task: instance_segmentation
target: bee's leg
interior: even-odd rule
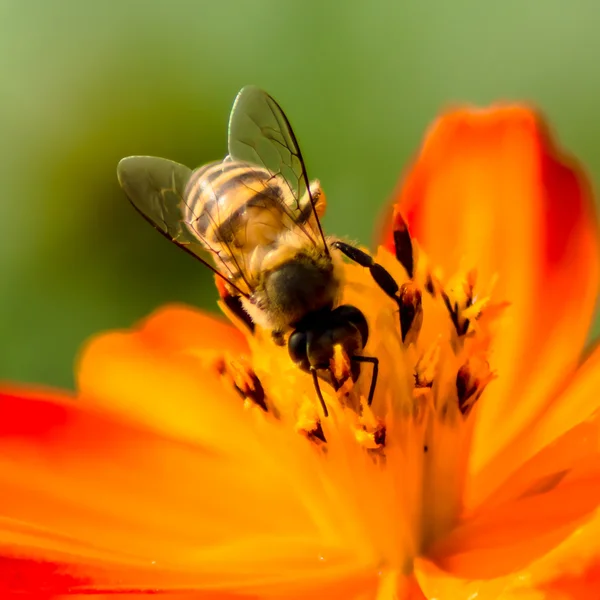
[[[359,265],[368,269],[376,283],[388,296],[397,302],[399,289],[395,279],[390,275],[389,271],[373,260],[367,253],[344,242],[334,241],[331,245]]]
[[[339,250],[347,257],[361,266],[368,268],[374,280],[381,289],[386,294],[396,302],[399,308],[402,339],[404,342],[417,314],[421,308],[421,297],[420,290],[414,286],[409,286],[403,285],[402,290],[389,272],[381,265],[375,262],[370,255],[351,245],[341,241],[335,241],[330,245]]]
[[[351,245],[340,241],[334,241],[331,245],[340,251],[351,260],[364,267],[368,268],[374,280],[387,295],[396,301],[398,301],[399,286],[389,272],[381,265],[375,262],[370,255]]]
[[[373,367],[371,382],[367,402],[369,406],[371,406],[373,399],[376,387],[378,375],[379,367],[379,359],[375,357],[365,356],[352,356],[350,360],[360,363],[371,363]]]
[[[238,295],[232,294],[222,283],[220,279],[216,278],[218,292],[221,299],[227,308],[236,317],[247,327],[250,333],[254,333],[255,327],[254,323],[242,304],[241,297]]]

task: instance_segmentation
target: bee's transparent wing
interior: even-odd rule
[[[119,182],[129,199],[138,212],[163,235],[199,260],[220,277],[235,287],[229,280],[212,265],[203,258],[208,250],[187,220],[197,215],[190,215],[184,195],[186,185],[192,173],[191,169],[176,162],[161,158],[146,156],[132,156],[123,159],[118,163],[117,172]],[[238,290],[243,296],[248,295]]]
[[[230,156],[234,159],[244,161],[266,169],[274,176],[281,176],[286,183],[295,201],[295,206],[289,207],[292,219],[296,214],[298,218],[305,213],[301,204],[306,198],[311,204],[313,217],[316,224],[317,232],[326,248],[327,248],[313,198],[310,193],[309,182],[305,166],[299,146],[288,119],[279,105],[272,97],[258,87],[246,86],[238,93],[230,115],[228,146]]]

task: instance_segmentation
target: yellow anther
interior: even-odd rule
[[[429,347],[418,360],[415,367],[415,387],[431,387],[435,377],[440,355],[440,345],[439,341],[437,341]]]
[[[339,382],[344,382],[349,378],[351,378],[351,369],[350,360],[343,347],[341,344],[334,344],[333,349],[333,356],[330,362],[330,367],[334,377]]]
[[[364,448],[373,450],[382,447],[385,443],[385,428],[381,426],[373,431],[369,431],[365,429],[357,428],[354,433],[356,441]]]
[[[459,408],[464,415],[469,411],[474,402],[479,398],[485,387],[495,376],[491,370],[488,361],[484,358],[480,356],[472,356],[460,367],[457,373],[456,384]]]
[[[298,407],[296,419],[295,430],[298,432],[306,432],[314,430],[317,427],[319,420],[314,402],[310,399],[303,397],[300,401]]]

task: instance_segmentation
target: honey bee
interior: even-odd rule
[[[373,367],[368,403],[372,401],[378,375],[378,358],[363,355],[369,332],[366,318],[357,307],[340,304],[344,284],[342,254],[367,268],[383,291],[398,302],[398,286],[389,273],[362,250],[334,238],[325,237],[320,221],[326,206],[325,196],[318,181],[310,182],[298,143],[286,115],[275,100],[257,87],[247,86],[237,94],[230,116],[228,138],[228,156],[222,161],[210,163],[195,170],[167,159],[145,156],[134,156],[121,159],[117,171],[120,184],[138,212],[167,238],[201,261],[223,281],[229,306],[251,327],[257,325],[270,330],[276,343],[284,345],[286,334],[289,356],[299,368],[312,374],[315,389],[325,415],[328,411],[319,386],[319,377],[338,386],[330,366],[336,346],[340,346],[350,360],[352,381],[359,379],[361,363],[371,363]],[[203,257],[211,254],[214,266]]]

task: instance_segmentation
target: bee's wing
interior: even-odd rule
[[[184,196],[185,187],[192,173],[191,169],[176,162],[161,158],[146,156],[132,156],[123,159],[118,163],[117,172],[119,183],[138,212],[163,235],[199,260],[230,285],[238,290],[241,295],[247,296],[212,265],[203,258],[208,250],[202,240],[190,225],[190,214]]]
[[[290,218],[300,224],[307,222],[305,206],[301,202],[308,200],[310,210],[317,234],[327,250],[327,246],[315,206],[315,201],[311,194],[307,172],[298,143],[287,117],[276,101],[264,91],[254,86],[246,86],[238,93],[232,109],[229,124],[228,149],[232,159],[244,161],[267,169],[272,175],[283,178],[290,190],[295,206],[286,206]]]

